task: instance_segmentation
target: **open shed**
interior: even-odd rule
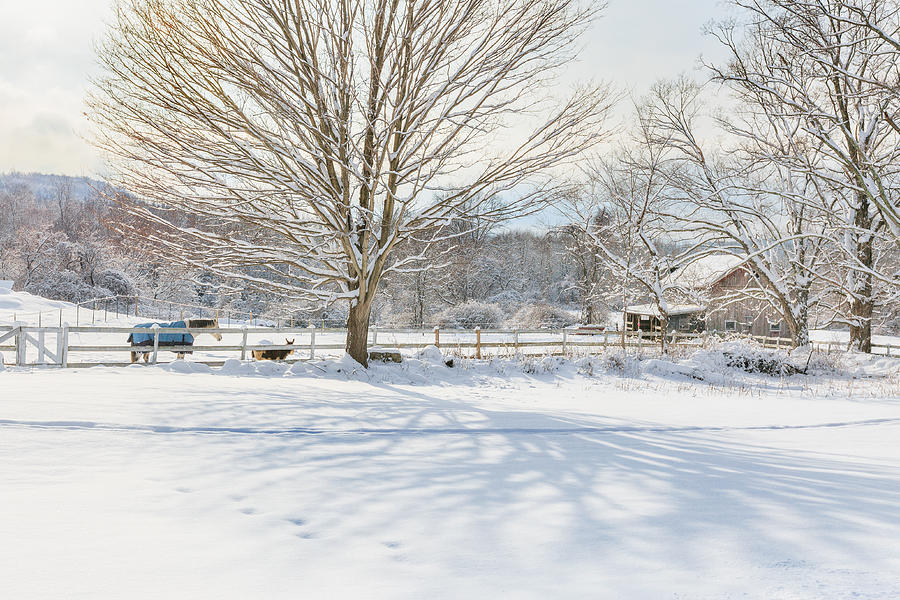
[[[704,330],[704,307],[696,305],[680,305],[669,308],[669,320],[666,332],[699,332]],[[640,331],[650,333],[660,332],[661,326],[660,313],[654,304],[627,306],[624,310],[626,331]]]

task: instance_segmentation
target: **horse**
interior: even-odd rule
[[[215,329],[219,328],[218,319],[190,319],[186,321],[178,321],[170,323],[145,323],[134,326],[138,328],[151,328],[155,325],[161,328],[181,329],[185,328],[196,329]],[[131,350],[131,363],[137,362],[142,354],[145,363],[149,362],[149,357],[154,341],[154,335],[151,331],[147,333],[133,333],[129,335],[128,341],[132,347],[145,347],[150,345],[151,349]],[[194,336],[189,333],[159,333],[159,345],[170,346],[177,346],[189,348],[193,346]],[[179,359],[183,359],[186,354],[192,354],[190,350],[174,351]],[[218,333],[210,333],[218,341],[222,341],[222,335]]]
[[[264,349],[262,350],[253,350],[252,353],[254,359],[258,361],[261,360],[284,360],[295,350],[291,349]],[[285,339],[285,344],[291,346],[294,344],[294,340],[289,340]]]

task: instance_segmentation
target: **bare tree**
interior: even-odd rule
[[[671,139],[661,135],[662,131],[655,129],[651,104],[636,106],[635,125],[627,141],[612,159],[595,161],[587,170],[587,181],[582,191],[570,205],[573,215],[584,227],[605,266],[619,283],[617,287],[622,297],[623,309],[637,298],[648,298],[660,317],[660,348],[665,352],[667,348],[667,331],[673,304],[694,299],[694,291],[685,287],[672,274],[685,268],[703,253],[704,239],[698,238],[681,245],[676,244],[676,199],[669,184],[673,174],[675,150]],[[623,321],[622,342],[624,347],[626,325]]]
[[[751,20],[744,30],[725,25],[715,32],[732,56],[726,67],[712,67],[716,78],[743,89],[745,94],[754,96],[767,115],[788,120],[800,135],[814,144],[821,157],[814,163],[803,164],[792,150],[773,155],[773,159],[813,178],[835,220],[833,237],[841,241],[843,272],[841,286],[850,299],[846,321],[850,326],[852,344],[864,352],[871,348],[871,328],[876,292],[877,239],[887,231],[893,232],[894,243],[900,243],[900,201],[896,192],[900,145],[900,97],[898,83],[896,35],[900,27],[896,0],[733,0],[734,4],[745,9]]]
[[[654,134],[675,150],[677,167],[668,183],[683,199],[679,212],[669,214],[680,224],[676,230],[692,234],[710,246],[709,251],[734,256],[750,275],[750,286],[732,291],[732,298],[720,298],[721,303],[751,299],[771,307],[787,324],[794,346],[808,344],[810,292],[816,270],[822,259],[820,248],[823,238],[821,221],[811,218],[806,210],[808,197],[815,198],[818,191],[809,177],[795,177],[791,170],[775,170],[762,158],[780,144],[790,143],[768,128],[760,129],[760,139],[737,139],[743,145],[734,152],[712,151],[698,133],[704,108],[701,99],[701,87],[684,77],[655,85],[647,112]],[[732,132],[740,133],[737,124],[727,123]],[[737,110],[751,110],[746,106]]]
[[[105,71],[88,103],[101,133],[96,142],[115,161],[116,182],[153,207],[132,208],[155,226],[154,243],[171,258],[281,293],[287,299],[349,300],[347,350],[359,363],[367,364],[366,339],[371,308],[384,273],[412,266],[416,260],[390,262],[392,250],[409,239],[428,244],[446,237],[445,225],[472,212],[495,221],[529,211],[556,191],[546,169],[561,165],[598,141],[611,96],[601,87],[583,87],[562,103],[549,104],[544,92],[559,68],[573,58],[574,42],[598,9],[597,3],[568,0],[118,0],[114,27],[98,53]],[[483,203],[503,190],[515,190],[502,205],[483,211]],[[260,267],[276,277],[247,276],[246,267]],[[192,215],[189,227],[179,223],[177,213]],[[510,127],[535,124],[525,132]]]

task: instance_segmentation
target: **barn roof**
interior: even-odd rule
[[[742,258],[729,254],[720,253],[705,256],[694,261],[672,274],[673,281],[686,287],[695,289],[709,287],[733,271],[745,262]]]
[[[655,304],[632,305],[625,307],[624,312],[626,313],[659,317],[660,314]],[[674,316],[697,313],[705,310],[702,306],[691,304],[685,305],[672,305],[668,312],[669,316]]]

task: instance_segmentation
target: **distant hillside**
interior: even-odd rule
[[[36,199],[43,201],[51,201],[55,199],[60,186],[69,185],[71,198],[81,201],[85,201],[95,197],[97,189],[104,189],[107,185],[101,181],[85,177],[75,177],[60,175],[37,173],[14,173],[0,174],[0,191],[7,190],[21,186],[30,190]]]

